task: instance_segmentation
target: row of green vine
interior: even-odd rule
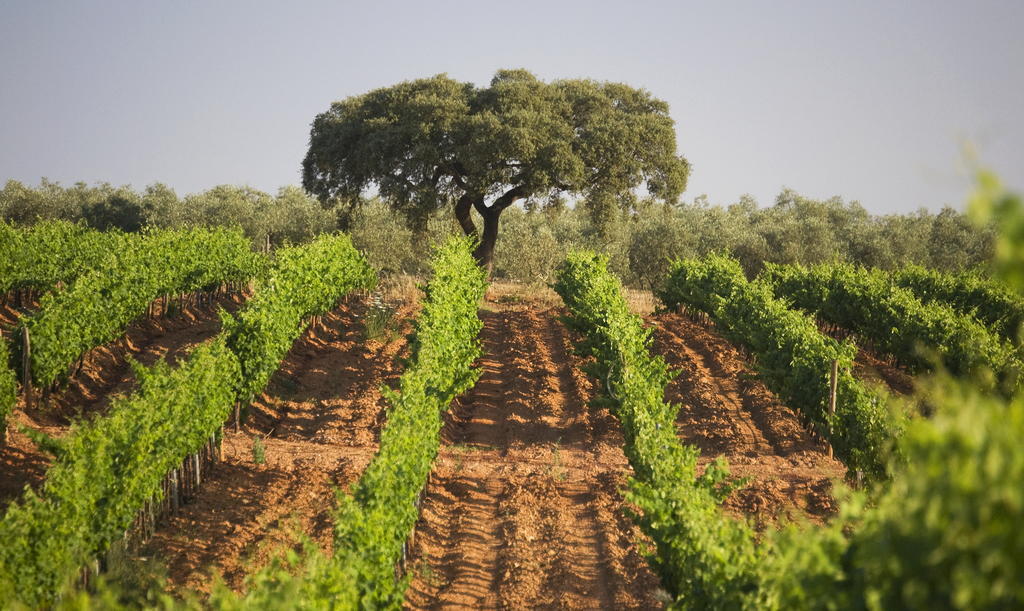
[[[933,417],[912,419],[898,442],[902,459],[890,463],[891,477],[865,493],[837,488],[843,509],[825,526],[796,523],[754,534],[748,523],[725,516],[719,503],[728,492],[723,466],[713,462],[701,477],[696,475],[697,450],[677,441],[674,424],[676,408],[663,402],[664,387],[670,377],[661,359],[648,354],[649,334],[638,317],[629,313],[617,280],[608,273],[604,261],[592,254],[573,254],[561,270],[557,288],[571,311],[570,325],[586,334],[582,348],[598,357],[590,370],[608,391],[605,401],[622,421],[627,453],[634,472],[625,498],[637,511],[632,515],[654,546],[644,545],[675,609],[809,610],[814,609],[1010,609],[1024,605],[1024,531],[1017,526],[1024,517],[1024,453],[1019,442],[1024,433],[1024,399],[1019,394],[1008,401],[980,391],[970,383],[945,377],[926,381],[924,390],[934,411]]]
[[[291,344],[305,328],[302,318],[333,307],[348,291],[372,286],[376,277],[345,235],[323,236],[306,246],[281,250],[267,275],[256,284],[256,297],[219,337],[194,351],[182,366],[173,369],[161,362],[151,369],[135,368],[141,388],[128,398],[116,399],[104,417],[74,425],[68,435],[55,443],[56,459],[39,494],[30,491],[9,507],[0,523],[0,600],[36,607],[47,606],[71,587],[81,566],[105,552],[113,542],[123,537],[145,501],[161,496],[161,482],[167,473],[208,441],[229,416],[232,406],[267,381],[266,363],[284,356],[276,347]],[[257,338],[261,345],[274,347],[270,354],[232,350],[232,344],[247,346],[240,338]]]
[[[868,388],[851,374],[856,348],[850,341],[838,342],[820,332],[813,318],[790,308],[786,302],[775,297],[768,285],[747,281],[739,262],[724,255],[711,255],[705,258],[676,261],[669,275],[657,295],[668,308],[683,306],[703,312],[711,318],[725,336],[753,353],[757,370],[765,384],[787,404],[802,413],[817,433],[829,440],[837,454],[851,470],[859,470],[875,479],[884,478],[889,448],[903,427],[902,418],[887,410],[887,396],[882,388]],[[829,413],[832,362],[838,362],[835,415]]]
[[[0,332],[0,446],[6,441],[7,423],[15,405],[17,397],[17,377],[13,369],[8,366],[10,360],[8,340]]]
[[[609,406],[622,424],[626,454],[634,472],[625,499],[637,509],[632,517],[655,546],[649,560],[674,600],[687,600],[693,608],[737,608],[754,585],[756,553],[750,526],[722,515],[719,504],[732,491],[725,462],[715,461],[701,475],[697,475],[698,449],[679,442],[675,425],[678,407],[664,401],[664,390],[671,377],[663,358],[649,354],[650,333],[638,315],[631,313],[618,280],[608,272],[606,258],[589,252],[572,253],[559,271],[555,288],[572,314],[567,323],[586,337],[579,349],[596,357],[587,372],[598,379],[609,395],[598,403]]]
[[[418,503],[439,448],[442,417],[454,398],[474,385],[480,372],[471,366],[481,353],[477,337],[482,325],[477,313],[486,285],[485,275],[471,255],[471,245],[466,239],[452,239],[437,248],[431,263],[432,273],[415,326],[411,354],[397,390],[385,390],[388,418],[381,433],[379,450],[350,492],[338,492],[332,556],[325,556],[314,550],[291,563],[279,560],[251,579],[246,597],[239,599],[225,589],[215,594],[210,604],[219,608],[383,609],[401,607],[409,577],[399,578],[395,567],[403,557],[403,548],[419,516]]]
[[[137,237],[118,231],[98,231],[80,223],[76,224],[65,221],[43,221],[21,229],[0,220],[0,296],[10,291],[28,289],[48,291],[60,284],[69,284],[80,275],[93,268],[112,255],[121,251]]]
[[[43,295],[38,312],[22,320],[29,333],[32,382],[41,387],[49,387],[66,376],[71,365],[88,351],[120,336],[128,324],[145,314],[151,302],[159,296],[209,289],[222,284],[247,282],[257,274],[263,265],[261,258],[251,251],[249,242],[241,231],[215,228],[197,228],[177,231],[153,231],[140,238],[126,242],[121,249],[81,274],[65,289]]]
[[[1021,326],[1024,322],[1024,299],[1014,293],[1003,284],[975,273],[949,273],[914,265],[892,272],[891,277],[895,285],[911,290],[917,298],[926,303],[938,302],[947,304],[959,312],[976,318],[1000,336],[1014,343],[1019,343]]]
[[[918,371],[931,371],[937,362],[956,375],[969,377],[988,387],[1008,395],[1016,389],[1023,367],[1019,350],[1012,344],[988,329],[975,318],[965,315],[942,301],[923,302],[912,292],[893,283],[885,271],[860,268],[844,264],[827,264],[810,267],[773,265],[769,264],[759,278],[772,287],[776,295],[828,322],[846,329],[871,342],[877,348]]]

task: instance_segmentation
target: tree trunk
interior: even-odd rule
[[[502,210],[498,209],[492,209],[483,214],[483,231],[478,244],[473,254],[479,265],[485,269],[489,279],[492,271],[494,250],[498,234],[499,218]]]
[[[466,235],[477,237],[477,231],[471,217],[470,204],[478,212],[483,220],[483,231],[479,238],[479,242],[473,254],[479,265],[486,270],[489,279],[493,265],[493,254],[498,234],[499,218],[502,212],[517,201],[529,195],[524,186],[520,185],[511,189],[498,198],[489,206],[485,205],[483,197],[479,195],[464,194],[457,202],[455,208],[455,216]]]

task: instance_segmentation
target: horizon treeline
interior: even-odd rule
[[[923,208],[904,214],[872,215],[857,202],[836,197],[817,201],[785,188],[767,208],[746,195],[732,205],[709,204],[703,195],[692,202],[673,206],[644,201],[605,224],[594,223],[586,206],[513,207],[503,215],[494,260],[493,276],[523,282],[552,283],[557,266],[571,249],[586,248],[608,255],[610,269],[628,285],[649,288],[663,279],[672,259],[725,251],[738,259],[748,274],[756,274],[765,263],[812,263],[840,261],[892,270],[912,263],[944,271],[958,271],[982,267],[994,257],[995,231],[991,226],[977,226],[964,214],[948,206],[936,213]],[[430,245],[451,234],[462,233],[449,206],[411,227],[402,214],[373,197],[350,207],[327,209],[298,186],[285,186],[274,195],[246,186],[222,185],[180,198],[169,186],[157,183],[138,191],[129,186],[77,183],[69,187],[44,179],[35,187],[9,179],[0,192],[0,219],[20,226],[48,219],[81,222],[100,230],[138,231],[145,227],[239,226],[259,249],[305,242],[322,233],[340,229],[351,234],[354,243],[382,273],[424,274]]]

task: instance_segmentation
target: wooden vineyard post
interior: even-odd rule
[[[178,471],[176,468],[171,471],[171,512],[176,514],[179,507],[179,482]]]
[[[831,423],[835,416],[836,410],[837,395],[838,375],[838,360],[833,360],[832,364],[830,384],[829,407],[830,422],[829,427],[830,438],[829,443],[829,458],[833,457],[833,449],[831,439],[832,427]]]
[[[25,401],[25,409],[31,409],[33,401],[31,377],[30,342],[30,336],[27,326],[22,327],[23,335],[23,378],[22,376]]]
[[[201,485],[201,475],[200,454],[198,450],[192,457],[194,466],[195,484],[196,491],[198,492],[198,490]]]
[[[181,504],[184,505],[187,498],[191,497],[191,482],[189,464],[186,456],[180,468],[181,486]]]
[[[3,422],[2,427],[0,430],[0,448],[6,445],[8,441],[8,428],[6,422]],[[4,343],[4,334],[2,329],[0,329],[0,343]],[[6,299],[6,297],[3,298]]]

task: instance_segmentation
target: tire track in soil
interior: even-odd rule
[[[336,504],[334,490],[354,483],[376,451],[385,404],[378,388],[394,384],[400,374],[398,360],[406,348],[407,323],[387,342],[363,341],[361,319],[366,306],[360,303],[341,307],[324,316],[320,326],[308,330],[292,348],[264,394],[252,406],[240,433],[226,427],[222,462],[214,464],[197,496],[159,527],[155,536],[138,552],[141,557],[153,557],[166,566],[172,589],[208,593],[216,570],[231,589],[241,591],[246,576],[264,565],[285,548],[297,545],[299,532],[309,536],[326,552],[330,551],[333,533],[331,514]],[[259,437],[265,448],[265,463],[255,464],[252,440]],[[413,308],[406,306],[396,314],[396,320],[407,320]]]
[[[173,364],[199,344],[209,340],[220,331],[221,325],[216,309],[221,307],[231,312],[236,311],[244,301],[244,295],[233,294],[218,297],[213,307],[190,306],[170,318],[144,318],[130,325],[122,338],[94,349],[85,358],[81,370],[71,378],[67,387],[51,396],[46,407],[39,402],[30,410],[26,410],[23,397],[19,396],[9,428],[9,444],[0,448],[0,511],[21,494],[26,484],[36,490],[42,484],[52,460],[50,456],[40,451],[30,439],[17,429],[20,425],[57,437],[66,435],[72,420],[83,416],[94,417],[105,412],[113,398],[130,394],[137,388],[137,381],[127,359],[129,357],[148,367],[162,358]],[[0,317],[0,324],[16,324],[15,310],[7,308]]]
[[[593,410],[586,405],[591,395],[589,382],[579,370],[579,359],[572,354],[568,333],[557,319],[559,311],[528,304],[481,311],[483,355],[478,363],[483,372],[476,386],[454,404],[442,433],[443,441],[422,505],[410,562],[415,575],[406,596],[407,609],[594,608],[661,608],[655,597],[659,582],[637,551],[638,532],[622,513],[621,489],[629,472],[617,423],[607,410]]]
[[[759,529],[781,518],[803,516],[820,523],[828,519],[837,507],[831,494],[832,480],[843,478],[846,470],[840,461],[828,457],[826,445],[810,435],[795,412],[781,403],[759,380],[741,352],[710,327],[678,314],[665,313],[647,318],[653,332],[652,351],[665,359],[671,369],[682,372],[666,388],[666,400],[680,406],[676,427],[682,440],[701,449],[700,464],[706,466],[714,457],[725,456],[734,476],[752,478],[748,486],[735,492],[725,503],[726,508],[738,515],[751,516]]]

